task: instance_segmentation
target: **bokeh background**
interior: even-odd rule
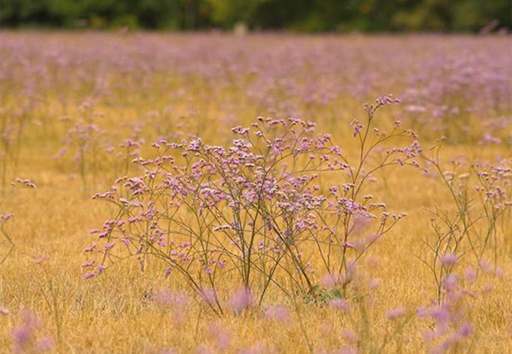
[[[358,31],[381,32],[409,31],[446,32],[472,32],[510,29],[512,22],[512,0],[494,0],[490,1],[474,0],[331,0],[71,0],[0,0],[0,27],[86,28],[105,29],[120,27],[135,29],[162,29],[181,30],[230,29],[241,23],[253,30],[285,30],[307,32],[331,31],[346,32]]]

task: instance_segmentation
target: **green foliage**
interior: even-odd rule
[[[314,285],[312,291],[305,295],[304,295],[303,299],[306,304],[314,304],[312,303],[321,304],[326,304],[330,301],[336,299],[342,299],[344,298],[342,289],[336,288],[329,288],[331,289],[324,288],[318,285]]]
[[[495,0],[491,1],[471,0],[448,1],[444,0],[251,0],[36,0],[0,0],[0,26],[5,27],[36,26],[77,28],[75,27],[121,27],[159,29],[171,28],[176,29],[232,28],[236,23],[243,22],[256,29],[287,29],[303,31],[400,31],[404,30],[421,31],[477,31],[491,21],[497,20],[501,26],[512,27],[512,2],[508,0]]]

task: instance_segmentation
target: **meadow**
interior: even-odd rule
[[[327,35],[253,34],[241,36],[218,33],[176,34],[133,32],[4,32],[0,34],[0,353],[508,353],[512,347],[512,240],[512,38],[505,35]]]

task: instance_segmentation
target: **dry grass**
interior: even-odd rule
[[[285,323],[267,320],[257,309],[238,316],[230,315],[218,320],[201,305],[194,302],[176,312],[161,310],[146,298],[150,291],[164,287],[183,288],[178,278],[164,279],[161,268],[155,261],[144,274],[131,262],[120,263],[97,279],[85,281],[81,278],[82,250],[90,240],[88,230],[101,224],[109,216],[109,208],[103,203],[89,199],[92,192],[105,190],[115,176],[115,170],[108,159],[95,171],[97,178],[94,186],[90,175],[86,192],[72,158],[54,160],[68,125],[66,120],[75,121],[80,115],[76,105],[86,97],[79,90],[67,92],[71,97],[69,106],[64,108],[58,98],[59,89],[66,89],[65,84],[48,93],[35,108],[28,112],[29,119],[21,142],[17,167],[9,169],[9,182],[16,177],[31,178],[37,185],[36,190],[7,185],[1,193],[0,212],[10,211],[16,216],[5,225],[15,244],[14,252],[0,267],[0,305],[10,310],[10,315],[0,315],[0,354],[11,351],[11,330],[19,320],[19,311],[23,308],[32,309],[42,320],[45,332],[50,334],[57,344],[53,350],[60,353],[155,353],[164,348],[172,348],[181,353],[195,352],[200,345],[215,342],[207,329],[212,322],[220,321],[234,336],[229,352],[236,352],[259,343],[266,345],[264,352],[308,353],[308,340],[316,352],[336,350],[343,341],[342,330],[353,326],[350,320],[328,307],[301,304]],[[158,75],[139,92],[135,83],[121,78],[114,95],[101,100],[95,107],[95,120],[115,143],[118,137],[127,137],[133,124],[141,122],[141,135],[150,141],[160,134],[174,134],[179,131],[201,135],[205,140],[223,143],[230,137],[229,126],[251,122],[259,113],[259,108],[247,100],[242,90],[229,86],[217,91],[212,85],[165,74],[159,80]],[[387,327],[386,310],[404,305],[410,313],[433,299],[433,285],[430,274],[417,258],[426,251],[421,241],[430,236],[427,208],[449,203],[449,196],[439,183],[412,169],[387,171],[382,177],[385,182],[373,187],[393,210],[407,211],[408,216],[370,252],[365,262],[363,278],[380,278],[380,285],[369,299],[370,322],[373,338],[382,338]],[[476,331],[474,346],[468,351],[482,353],[507,353],[512,346],[512,307],[510,274],[512,269],[510,229],[506,229],[500,253],[504,278],[488,280],[495,289],[487,295],[470,299],[471,315]],[[305,110],[319,122],[319,130],[333,133],[344,149],[350,150],[353,143],[349,126],[350,119],[363,113],[356,99],[340,97],[327,107],[308,106]],[[447,159],[462,155],[477,159],[493,159],[511,154],[507,145],[484,149],[474,141],[443,148],[443,157]],[[421,334],[427,326],[424,322],[414,319],[407,326],[401,338],[402,349],[392,345],[386,350],[391,353],[425,351]],[[16,102],[24,100],[21,92],[7,90],[1,105],[4,116],[15,111]],[[401,106],[379,114],[378,120],[388,126],[399,114]],[[289,300],[276,293],[267,301],[289,304]],[[186,87],[186,95],[172,95],[180,87]],[[8,244],[1,242],[0,251],[6,252]],[[149,113],[160,112],[158,117]]]

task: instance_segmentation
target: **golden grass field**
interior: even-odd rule
[[[0,125],[3,134],[2,163],[6,183],[1,188],[0,214],[10,212],[14,216],[3,225],[13,242],[13,250],[0,267],[0,354],[15,351],[13,331],[21,323],[23,309],[30,309],[41,321],[36,337],[51,336],[53,353],[162,353],[173,350],[177,353],[336,353],[345,345],[361,353],[402,353],[429,352],[422,334],[432,326],[432,321],[416,318],[415,310],[436,300],[432,275],[419,259],[427,255],[424,240],[432,239],[429,210],[437,206],[453,212],[451,195],[438,178],[428,177],[415,168],[392,168],[379,173],[369,189],[391,208],[408,214],[369,251],[360,265],[357,282],[378,284],[364,298],[365,317],[355,301],[348,315],[324,304],[292,303],[288,297],[273,289],[265,300],[265,304],[283,304],[290,310],[287,320],[269,319],[259,307],[251,308],[238,315],[228,311],[219,319],[193,295],[178,276],[164,277],[161,262],[150,258],[144,272],[130,259],[115,264],[99,277],[83,280],[83,250],[91,241],[89,230],[101,226],[113,211],[107,203],[91,199],[92,194],[107,190],[116,178],[123,175],[123,161],[115,154],[122,140],[135,135],[144,139],[143,155],[150,149],[146,146],[162,135],[174,139],[198,135],[205,141],[223,145],[232,139],[231,126],[248,126],[258,115],[286,117],[289,103],[302,119],[316,121],[319,132],[329,132],[348,154],[355,153],[357,146],[350,123],[353,119],[364,119],[363,104],[391,91],[399,97],[408,83],[395,80],[393,72],[403,65],[398,62],[389,63],[391,72],[370,64],[379,60],[364,52],[366,44],[378,56],[380,41],[389,43],[390,52],[419,40],[457,58],[457,45],[472,48],[494,48],[504,55],[502,45],[510,46],[510,38],[461,39],[439,37],[350,37],[338,39],[316,37],[256,36],[242,39],[212,35],[213,45],[205,35],[100,34],[2,33],[0,37],[1,68]],[[464,313],[474,330],[469,338],[445,351],[456,353],[512,353],[511,219],[506,213],[498,229],[499,276],[482,273],[464,300]],[[406,103],[382,108],[376,115],[376,124],[386,130],[398,118],[408,127],[413,125],[426,153],[442,134],[460,138],[445,142],[440,154],[444,162],[463,156],[470,161],[491,161],[510,157],[510,105],[505,96],[505,108],[499,112],[489,109],[460,114],[456,123],[444,117],[442,129],[432,129],[439,121],[414,122],[404,115]],[[271,78],[275,71],[282,81],[289,76],[299,78],[289,86],[318,83],[316,90],[331,92],[331,77],[338,74],[347,80],[377,80],[377,84],[357,97],[342,89],[325,104],[305,101],[301,94],[284,94],[286,85],[268,93],[272,100],[256,99],[249,92],[249,82],[265,75]],[[281,43],[289,49],[291,58],[313,50],[318,56],[331,45],[340,45],[362,60],[355,69],[348,62],[333,72],[310,59],[297,59],[287,68],[287,56],[279,52]],[[93,123],[102,129],[85,153],[84,166],[76,161],[77,146],[71,142],[66,153],[56,158],[70,128],[81,122]],[[148,294],[164,288],[188,292],[189,302],[171,309],[157,306]],[[507,122],[495,135],[501,136],[501,144],[481,144],[480,139],[493,118]],[[265,50],[277,68],[253,74],[243,71],[253,51],[257,65],[266,59]],[[409,75],[407,65],[422,59],[421,44],[412,44],[412,49],[398,49],[401,58],[413,57],[397,75]],[[406,308],[404,327],[397,331],[386,313],[397,306]],[[211,330],[214,323],[232,339],[226,348],[219,346],[219,333]],[[236,278],[228,275],[222,279],[226,292],[238,286]],[[8,253],[10,246],[6,239],[0,239],[0,257]],[[30,179],[38,187],[27,188],[15,178]],[[162,55],[157,49],[175,46],[180,50]],[[227,58],[237,47],[244,48],[239,57]],[[186,70],[173,70],[176,63],[190,63]],[[183,55],[166,68],[165,60]],[[355,332],[359,339],[351,340],[345,330]],[[471,264],[471,256],[465,254],[460,262]],[[386,338],[391,342],[381,350],[380,343]],[[137,175],[137,167],[129,168],[129,175]],[[39,351],[28,346],[20,352]],[[205,43],[212,51],[199,49]],[[468,129],[460,129],[461,118]]]

